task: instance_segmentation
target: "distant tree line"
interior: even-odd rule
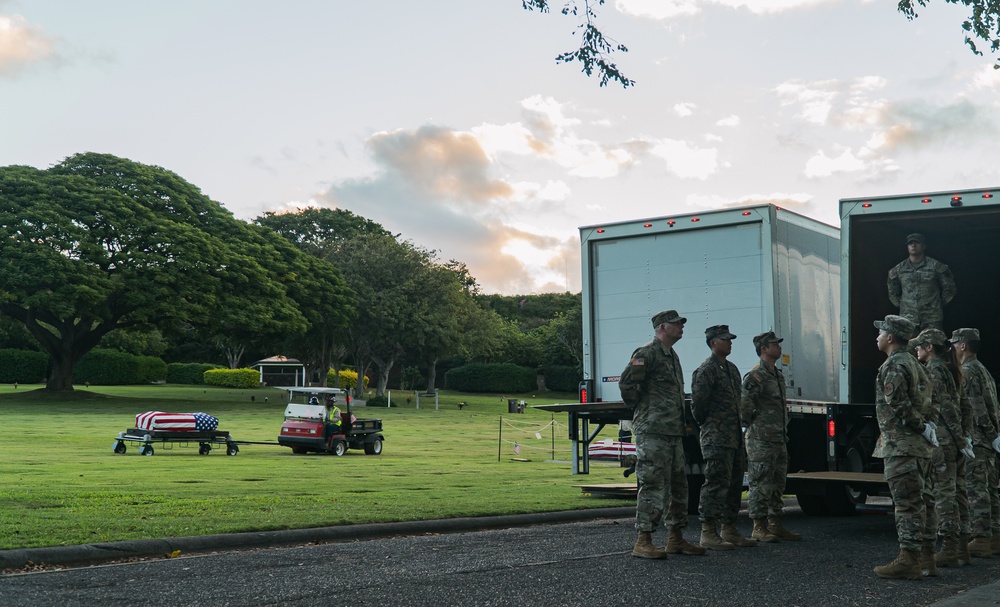
[[[580,366],[581,295],[572,293],[517,296],[485,295],[463,262],[438,260],[437,255],[348,210],[307,208],[295,213],[266,213],[250,222],[241,221],[194,186],[168,170],[104,154],[83,153],[45,170],[22,166],[0,167],[0,348],[43,351],[50,357],[47,390],[73,390],[73,369],[85,354],[98,347],[176,362],[215,363],[234,368],[277,353],[301,360],[320,384],[325,385],[328,370],[349,367],[372,377],[379,396],[389,387],[436,387],[440,373],[467,363],[512,363],[537,369]]]

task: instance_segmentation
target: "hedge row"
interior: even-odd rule
[[[470,364],[451,369],[445,373],[445,389],[467,392],[488,393],[507,393],[528,392],[537,389],[537,374],[535,369],[507,363],[501,364]]]
[[[575,393],[578,390],[582,375],[578,367],[572,366],[546,366],[543,371],[546,390]]]
[[[260,387],[260,374],[257,370],[249,368],[234,369],[220,368],[206,370],[203,375],[205,384],[233,388],[238,388],[243,389]]]
[[[77,384],[106,385],[134,385],[165,381],[167,374],[167,366],[159,357],[138,356],[111,349],[95,348],[82,357],[74,369],[73,381]]]
[[[29,383],[44,382],[47,376],[47,370],[49,359],[47,354],[35,351],[12,349],[0,349],[0,383]]]
[[[173,384],[193,384],[197,385],[204,384],[204,374],[207,370],[222,368],[218,365],[202,363],[170,363],[167,367],[166,382]]]

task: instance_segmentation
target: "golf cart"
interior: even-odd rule
[[[285,408],[284,419],[278,439],[279,444],[290,448],[294,454],[302,454],[311,452],[326,453],[342,456],[350,449],[363,449],[366,455],[381,455],[384,438],[381,419],[358,419],[353,415],[350,395],[345,389],[314,387],[300,388],[285,388],[289,394],[289,401]],[[327,401],[340,409],[341,424],[337,425],[327,422]]]

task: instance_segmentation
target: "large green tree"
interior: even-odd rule
[[[171,171],[104,154],[85,153],[73,156],[45,171],[25,166],[0,167],[0,313],[21,322],[53,360],[46,389],[70,391],[75,363],[114,329],[153,326],[169,327],[184,321],[221,330],[251,326],[258,334],[305,331],[306,321],[286,291],[297,277],[288,273],[275,274],[261,262],[278,250],[254,239],[249,226]]]

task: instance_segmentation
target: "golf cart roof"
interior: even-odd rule
[[[281,387],[279,388],[288,392],[288,401],[291,402],[295,396],[322,396],[344,394],[348,393],[344,389],[328,387]]]

